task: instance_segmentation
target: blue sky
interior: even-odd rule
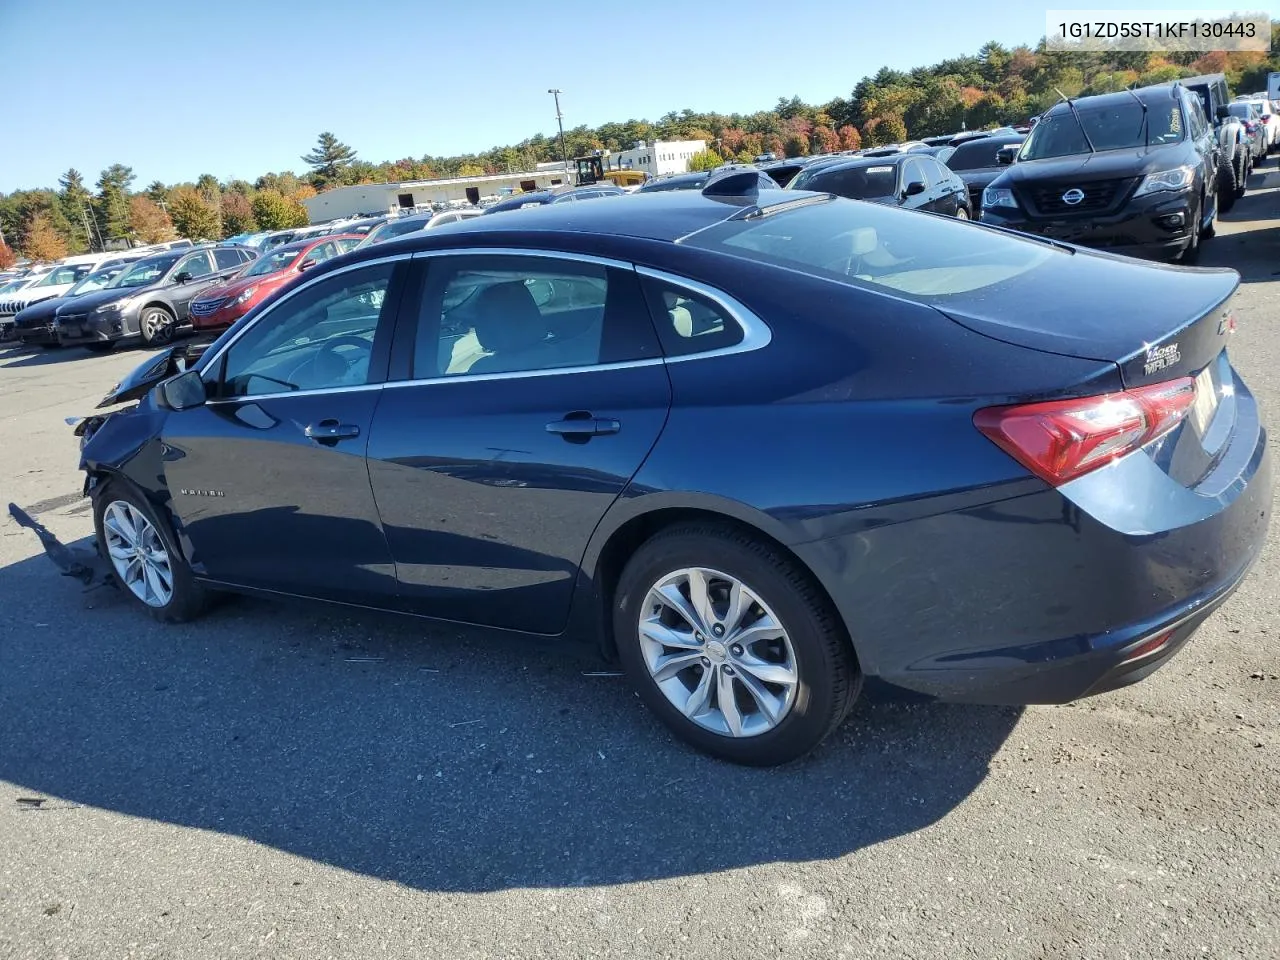
[[[983,42],[1035,43],[1044,33],[1046,7],[1018,2],[815,0],[793,5],[757,0],[589,0],[585,3],[437,0],[196,2],[49,0],[0,0],[4,104],[0,114],[0,190],[53,185],[61,172],[74,165],[92,182],[104,167],[116,161],[134,167],[138,188],[155,179],[173,183],[209,172],[223,180],[304,167],[299,158],[328,129],[370,161],[477,151],[556,129],[550,87],[561,87],[565,126],[658,116],[672,108],[747,112],[771,107],[781,95],[818,103],[850,92],[860,78],[884,66],[906,69],[977,50]],[[1214,2],[1123,0],[1124,9],[1206,9]],[[1278,12],[1276,3],[1252,6]]]

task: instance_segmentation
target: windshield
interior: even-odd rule
[[[261,276],[286,269],[299,257],[300,251],[296,249],[285,250],[281,249],[264,254],[247,269],[240,273],[239,277]]]
[[[113,281],[120,277],[130,264],[124,263],[101,269],[84,277],[69,290],[66,295],[70,297],[92,292],[113,285]]]
[[[805,189],[822,192],[830,192],[842,197],[861,199],[886,197],[894,194],[897,180],[897,166],[893,164],[820,170],[805,183]]]
[[[11,281],[0,287],[0,294],[15,292],[23,288],[28,282],[25,278],[17,280]]]
[[[949,159],[945,161],[949,168],[956,171],[970,170],[998,166],[997,153],[1002,148],[1022,141],[1011,141],[1000,138],[987,138],[963,144],[955,148]]]
[[[124,273],[112,286],[118,288],[133,288],[142,287],[154,283],[164,276],[177,261],[180,253],[166,256],[139,261]]]
[[[1032,270],[1059,252],[1053,246],[991,230],[984,230],[951,218],[927,218],[890,207],[836,199],[821,203],[809,203],[759,219],[726,221],[679,242],[696,247],[788,268],[850,284],[866,286],[931,303],[979,290],[990,296],[993,288]]]
[[[1254,107],[1247,103],[1237,103],[1229,103],[1229,112],[1235,117],[1246,120],[1251,120],[1255,119]]]
[[[55,269],[33,286],[38,287],[54,286],[72,284],[84,277],[92,270],[92,264],[79,264],[62,266]]]
[[[1149,105],[1145,121],[1150,130],[1144,130],[1144,114],[1141,102],[1131,99],[1100,108],[1078,107],[1080,123],[1071,110],[1067,109],[1043,117],[1028,136],[1019,155],[1019,160],[1037,160],[1090,153],[1089,141],[1097,151],[1141,148],[1148,142],[1153,145],[1177,142],[1183,138],[1184,125],[1180,107],[1173,101]],[[1087,141],[1081,130],[1081,122],[1088,134]]]

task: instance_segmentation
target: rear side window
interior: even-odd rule
[[[720,306],[708,298],[682,287],[644,276],[642,280],[645,293],[664,352],[668,357],[702,353],[734,346],[743,340],[743,330]]]
[[[231,248],[219,248],[214,251],[215,261],[219,270],[237,267],[244,262],[240,255],[239,251]]]

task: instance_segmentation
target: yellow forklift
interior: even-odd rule
[[[588,186],[605,181],[620,187],[636,186],[644,183],[648,177],[643,171],[628,169],[605,170],[600,152],[590,156],[575,158],[574,162],[576,166],[576,186]]]

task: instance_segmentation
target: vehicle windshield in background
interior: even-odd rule
[[[727,221],[697,233],[680,243],[785,267],[796,268],[838,281],[874,287],[933,304],[950,297],[992,288],[1033,270],[1058,253],[1053,247],[993,230],[974,229],[972,225],[949,218],[922,217],[886,206],[835,199],[822,203],[805,205],[761,219]]]
[[[1173,143],[1182,140],[1184,127],[1179,106],[1173,100],[1159,105],[1149,104],[1145,116],[1141,102],[1132,100],[1103,108],[1078,108],[1076,112],[1069,110],[1042,117],[1028,136],[1019,155],[1021,161],[1055,158],[1090,153],[1090,142],[1096,151],[1142,148],[1147,143],[1152,145]],[[1081,125],[1088,134],[1087,139],[1081,129]]]
[[[376,228],[367,235],[361,245],[369,245],[422,229],[428,221],[416,218],[410,219],[389,221]]]
[[[0,287],[0,295],[18,291],[24,286],[24,279],[11,281]]]
[[[240,277],[261,276],[283,270],[290,266],[299,255],[299,250],[281,250],[264,254],[247,269],[239,274]]]
[[[1003,139],[993,137],[976,140],[961,145],[955,148],[948,158],[939,157],[952,171],[962,171],[998,166],[997,155],[1001,148],[1012,145]]]
[[[87,275],[92,269],[92,264],[81,264],[77,265],[70,265],[56,268],[33,286],[37,287],[54,286],[74,283]]]
[[[116,266],[104,269],[86,276],[78,282],[67,292],[67,296],[76,296],[92,292],[112,286],[114,281],[121,277],[130,264],[121,264]]]
[[[177,261],[180,255],[171,256],[140,261],[132,267],[111,286],[120,288],[133,288],[146,286],[159,280]]]
[[[692,177],[681,176],[662,181],[657,181],[644,185],[640,192],[646,193],[679,190],[701,190],[706,184],[708,177]]]
[[[831,170],[819,170],[805,182],[805,189],[833,192],[840,196],[857,199],[865,199],[887,197],[894,194],[897,180],[897,169],[894,164]]]
[[[1241,102],[1235,102],[1228,105],[1230,114],[1234,117],[1244,120],[1256,120],[1254,109],[1250,104]]]

